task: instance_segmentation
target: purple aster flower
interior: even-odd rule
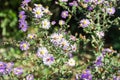
[[[19,19],[21,20],[25,20],[26,18],[25,11],[20,11],[19,14]]]
[[[105,55],[106,53],[110,53],[114,51],[108,48],[106,48],[102,50],[102,54]]]
[[[56,21],[52,21],[51,24],[54,25],[56,24]]]
[[[25,11],[20,11],[19,14],[19,27],[22,31],[26,32],[24,31],[27,31],[28,25],[26,19],[25,21],[26,18]]]
[[[54,62],[55,61],[53,55],[49,54],[44,57],[43,58],[43,63],[48,66],[52,65]]]
[[[96,67],[97,66],[101,66],[102,64],[102,59],[103,57],[102,56],[98,56],[95,62]]]
[[[115,76],[114,75],[113,80],[120,80],[120,76]]]
[[[4,75],[6,73],[6,69],[4,68],[0,68],[0,75]]]
[[[100,38],[104,37],[104,33],[105,32],[101,31],[96,33],[99,38]]]
[[[6,63],[2,62],[0,62],[0,74],[2,75],[6,73]]]
[[[70,2],[69,5],[70,6],[78,6],[78,5],[77,1],[72,1],[74,2]]]
[[[76,41],[76,37],[72,35],[70,35],[70,40],[75,41]]]
[[[104,0],[93,0],[91,1],[95,4],[100,4],[104,2]]]
[[[10,62],[6,64],[6,70],[8,74],[11,72],[14,65],[14,63],[12,62]]]
[[[80,26],[84,28],[89,26],[90,22],[88,19],[82,19],[80,22]]]
[[[6,67],[6,63],[2,62],[0,62],[0,68],[5,69]]]
[[[61,16],[61,17],[65,19],[67,16],[68,18],[68,11],[62,11]]]
[[[92,80],[92,78],[91,71],[87,69],[87,70],[82,73],[80,79],[85,80]]]
[[[107,8],[107,10],[106,10],[109,15],[111,15],[115,13],[115,8],[113,7],[111,8]]]
[[[91,0],[84,0],[85,3],[91,2]]]
[[[26,30],[27,32],[28,27],[27,22],[23,20],[20,20],[19,27],[21,30],[25,32]]]
[[[14,68],[13,71],[14,74],[18,76],[22,74],[23,74],[23,69],[21,68]]]
[[[24,41],[23,40],[20,44],[20,48],[23,52],[23,50],[28,50],[30,45],[28,42]]]
[[[26,80],[34,80],[34,76],[31,74],[30,74],[26,76]]]
[[[21,5],[23,9],[27,4],[28,6],[28,3],[32,0],[26,0],[22,1],[22,4]]]
[[[92,11],[93,9],[93,7],[89,6],[88,5],[87,10]]]

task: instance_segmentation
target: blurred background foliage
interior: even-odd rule
[[[22,0],[0,0],[0,40],[7,39],[14,39],[19,40],[26,34],[22,32],[21,32],[18,27],[18,18],[19,8]],[[114,46],[113,47],[113,48],[119,51],[120,51],[120,23],[117,25],[111,25],[112,27],[106,32],[105,36],[104,40],[105,38],[106,47]],[[52,20],[54,20],[58,21],[60,18],[60,11],[63,9],[59,7],[60,6],[55,5],[55,1],[53,0],[32,0],[32,2],[39,3],[43,4],[45,6],[49,6],[49,8],[54,15],[52,16]],[[114,19],[119,16],[120,18],[120,8],[118,9],[117,10],[118,13],[115,13],[115,16],[112,18]],[[76,29],[73,32],[75,33],[79,31],[75,31]],[[119,5],[118,7],[120,7]],[[72,21],[71,22],[72,24]]]

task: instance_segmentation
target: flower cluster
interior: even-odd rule
[[[48,54],[48,49],[47,51],[46,47],[40,47],[39,49],[38,47],[37,54],[38,57],[43,59],[43,62],[44,64],[49,66],[53,64],[55,60],[52,54]]]
[[[63,49],[66,53],[71,53],[76,51],[76,45],[74,45],[76,44],[72,45],[64,38],[63,34],[59,33],[53,33],[52,35],[51,33],[50,40],[54,45],[59,47]]]
[[[26,19],[25,21],[26,18],[25,11],[20,11],[19,14],[19,27],[22,31],[26,32],[24,31],[27,31],[28,25]]]

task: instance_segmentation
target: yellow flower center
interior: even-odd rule
[[[37,13],[38,15],[42,13],[40,11],[36,11],[36,15]]]
[[[87,22],[85,21],[83,21],[83,24],[87,24]]]
[[[25,44],[23,44],[23,47],[26,48],[28,46]]]
[[[45,54],[45,51],[43,50],[41,50],[41,54]]]

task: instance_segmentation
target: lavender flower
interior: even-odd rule
[[[24,41],[23,40],[20,44],[20,48],[23,52],[23,50],[28,50],[30,45],[29,44],[28,42]]]
[[[88,19],[82,19],[80,22],[80,26],[84,28],[89,26],[90,22]]]
[[[115,13],[115,8],[113,7],[109,8],[106,9],[108,10],[106,10],[109,15],[111,15]]]
[[[93,9],[93,7],[89,6],[88,5],[87,10],[92,11]]]
[[[49,54],[44,57],[43,58],[43,63],[48,66],[52,65],[54,62],[55,61],[53,55]]]
[[[102,50],[102,54],[105,55],[106,53],[110,53],[114,51],[110,50],[112,49],[106,48]]]
[[[70,2],[69,5],[70,6],[78,6],[78,5],[77,1],[72,1],[74,2]]]
[[[75,41],[76,41],[76,37],[72,35],[70,35],[70,40]]]
[[[25,11],[20,11],[19,14],[19,19],[21,20],[25,20],[26,18]]]
[[[28,3],[32,0],[25,0],[23,1],[22,2],[21,7],[23,8],[28,5]]]
[[[84,0],[85,3],[92,2],[92,0]]]
[[[102,64],[102,59],[103,57],[102,56],[98,56],[95,62],[96,67],[97,66],[101,66]]]
[[[92,80],[92,78],[91,71],[87,69],[87,70],[82,73],[80,79],[85,80]]]
[[[62,18],[66,19],[67,16],[68,18],[68,11],[62,11],[61,16]]]
[[[105,32],[101,31],[96,33],[99,38],[100,38],[104,37],[104,33]]]
[[[19,14],[19,27],[22,31],[26,32],[24,31],[27,31],[28,25],[26,19],[25,21],[26,18],[25,11],[20,11]]]
[[[26,80],[34,80],[34,76],[31,74],[30,74],[26,76]]]
[[[0,74],[5,74],[6,70],[6,63],[2,62],[0,62]]]
[[[37,52],[37,56],[41,58],[46,57],[44,56],[48,55],[48,49],[47,51],[46,47],[41,47],[39,48],[38,48]]]
[[[104,0],[93,0],[91,1],[95,4],[100,4],[104,2]]]
[[[18,76],[22,74],[23,74],[23,69],[21,68],[14,68],[13,71],[14,74]]]
[[[19,27],[21,30],[25,32],[26,30],[27,32],[28,27],[27,22],[23,20],[20,20]]]
[[[51,24],[54,25],[56,24],[56,21],[52,21]]]
[[[10,62],[6,64],[6,70],[8,74],[11,72],[14,65],[14,63],[12,62]]]

